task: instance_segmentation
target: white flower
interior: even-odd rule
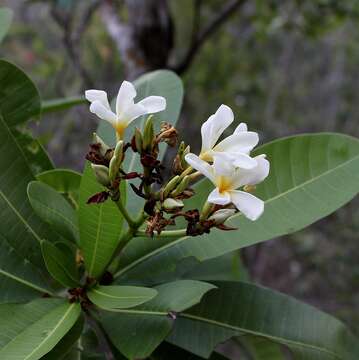
[[[226,205],[231,203],[248,218],[254,221],[263,213],[264,207],[264,202],[250,193],[238,190],[237,189],[247,185],[254,185],[264,180],[269,175],[269,163],[264,154],[255,157],[256,166],[250,169],[239,168],[234,167],[232,162],[224,159],[221,157],[214,156],[214,161],[212,166],[194,154],[189,153],[185,157],[186,161],[194,168],[211,180],[216,187],[208,196],[208,202],[220,205]]]
[[[213,161],[213,156],[215,155],[231,161],[236,166],[248,169],[255,167],[257,164],[255,160],[249,156],[250,151],[256,146],[259,140],[257,132],[247,132],[247,125],[244,123],[240,123],[232,135],[229,136],[216,145],[218,140],[225,130],[233,122],[234,118],[233,112],[229,106],[221,105],[218,109],[215,114],[211,115],[201,128],[202,142],[202,148],[199,156],[203,160],[210,162]]]
[[[131,122],[140,116],[147,114],[160,112],[166,108],[166,98],[159,96],[151,96],[147,97],[135,104],[134,99],[137,94],[135,87],[129,81],[123,81],[119,90],[116,101],[116,113],[112,111],[108,99],[106,91],[96,90],[86,90],[85,95],[86,99],[91,102],[90,111],[95,114],[100,118],[109,122],[115,128],[118,138],[122,139],[126,128]]]

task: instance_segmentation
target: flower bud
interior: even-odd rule
[[[117,142],[114,152],[114,154],[110,162],[109,167],[109,177],[110,181],[114,181],[116,178],[122,163],[123,159],[123,141],[121,140]]]
[[[223,224],[227,219],[233,215],[237,211],[234,209],[221,209],[216,211],[207,219],[210,221],[215,221],[215,224],[218,225]]]
[[[137,152],[140,153],[142,152],[143,142],[143,140],[141,132],[137,127],[135,130],[135,144]]]
[[[105,166],[103,165],[91,164],[92,168],[94,171],[95,176],[98,182],[104,186],[107,187],[110,185],[109,173],[109,169]]]
[[[149,116],[145,124],[143,138],[143,149],[151,151],[154,138],[154,134],[153,121],[152,122],[153,116]]]
[[[163,202],[162,207],[163,209],[168,212],[174,212],[183,208],[184,207],[184,203],[180,200],[177,200],[172,198],[168,198]]]
[[[174,189],[180,180],[180,176],[176,175],[178,176],[173,177],[167,184],[164,189],[163,194],[165,198],[167,197],[170,192]]]
[[[181,165],[184,170],[189,166],[185,159],[185,157],[190,151],[190,146],[188,145],[183,151],[182,155],[181,156]]]
[[[172,191],[171,196],[177,196],[183,192],[188,186],[190,182],[191,179],[189,175],[185,176],[174,191]]]
[[[110,148],[110,147],[106,145],[104,141],[95,133],[93,133],[93,143],[96,144],[100,144],[100,146],[99,150],[102,156],[105,156],[107,152]]]

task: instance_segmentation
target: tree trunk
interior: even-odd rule
[[[136,78],[142,73],[156,69],[167,67],[168,61],[173,45],[173,24],[167,1],[168,0],[126,0],[125,4],[127,8],[128,18],[124,23],[117,12],[113,1],[108,1],[103,5],[102,14],[104,23],[110,35],[114,41],[120,53],[124,66],[126,78],[132,80]]]

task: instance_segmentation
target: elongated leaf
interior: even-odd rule
[[[4,236],[0,235],[0,273],[4,278],[0,280],[0,286],[4,286],[4,290],[0,288],[0,302],[16,301],[19,302],[29,300],[42,294],[51,293],[45,278],[37,266],[33,264],[24,256],[19,256]],[[7,283],[6,279],[11,282],[15,281],[20,287],[18,296],[9,296],[12,292],[8,290],[8,285],[11,290],[11,285]]]
[[[280,345],[271,341],[269,341],[262,337],[259,337],[247,335],[239,337],[237,340],[240,345],[245,348],[247,353],[251,356],[251,360],[287,360]]]
[[[49,100],[42,101],[41,106],[41,110],[42,114],[44,114],[61,111],[69,109],[75,106],[82,105],[87,103],[87,100],[82,96],[73,96],[75,97],[64,98]]]
[[[65,287],[72,288],[80,286],[79,281],[79,276],[78,271],[76,267],[75,258],[68,257],[67,254],[49,242],[44,239],[41,244],[42,253],[45,261],[46,266],[49,272],[52,276],[56,280]]]
[[[40,250],[40,240],[46,238],[56,242],[58,236],[50,230],[48,226],[37,217],[30,206],[26,193],[27,184],[34,179],[32,172],[27,160],[13,135],[0,115],[0,152],[7,155],[0,157],[0,222],[1,224],[0,233],[7,242],[8,251],[15,253],[18,259],[18,272],[26,273],[21,269],[23,265],[30,263],[41,271],[45,269]],[[18,299],[19,294],[14,284],[15,276],[11,280],[11,285],[7,289],[2,281],[6,281],[4,277],[12,274],[2,273],[0,288],[5,291],[0,291],[0,299],[6,299],[11,302],[13,293],[14,299]],[[12,260],[8,257],[1,257],[0,269],[11,269]],[[23,282],[19,285],[23,288]]]
[[[122,230],[123,218],[114,202],[109,199],[105,202],[100,204],[86,204],[87,200],[95,194],[105,190],[102,186],[98,184],[93,173],[91,166],[87,164],[83,175],[80,188],[79,207],[80,242],[83,253],[86,268],[90,277],[97,277],[101,275],[112,256],[120,241],[120,235]],[[124,201],[125,195],[124,182],[121,182],[121,190],[122,198]]]
[[[41,358],[41,360],[59,360],[66,359],[66,356],[70,355],[72,348],[77,346],[77,343],[82,333],[84,325],[84,320],[81,315],[73,326],[68,332],[56,345],[51,351]],[[75,355],[78,357],[73,357],[74,360],[79,360],[78,354],[81,349],[76,349]]]
[[[222,255],[228,252],[297,231],[328,215],[349,201],[358,193],[359,169],[359,140],[346,135],[334,134],[314,134],[289,137],[278,140],[259,148],[257,153],[266,153],[271,163],[271,172],[269,178],[258,187],[256,195],[265,200],[265,212],[259,220],[252,222],[239,215],[233,216],[227,224],[240,230],[226,232],[214,230],[200,238],[194,237],[186,237],[165,242],[149,252],[138,252],[139,256],[117,273],[116,277],[124,279],[132,277],[131,272],[144,274],[158,271],[164,264],[176,264],[182,259],[190,256],[195,257],[201,261]],[[212,187],[203,181],[200,192],[205,193],[211,191]]]
[[[10,27],[12,20],[13,16],[13,12],[11,9],[2,7],[1,9],[0,7],[0,43],[1,43],[8,31]]]
[[[66,169],[55,169],[47,171],[41,173],[36,176],[38,180],[50,186],[57,191],[64,194],[77,194],[80,186],[81,180],[81,174],[72,170]]]
[[[158,131],[161,122],[164,121],[169,123],[175,125],[178,119],[182,105],[183,95],[183,87],[181,79],[173,72],[166,70],[157,70],[143,75],[134,82],[137,92],[136,102],[148,96],[156,95],[165,97],[167,102],[166,110],[154,115],[155,130]],[[115,134],[111,125],[102,120],[99,127],[99,134],[105,141],[109,145],[114,146],[115,142]],[[134,171],[141,171],[141,167],[139,155],[134,153],[125,157],[124,169],[129,172]],[[132,213],[137,213],[143,204],[133,192],[128,186],[128,210]],[[145,116],[132,122],[126,131],[125,137],[126,141],[130,141],[134,131],[135,127],[142,128],[146,118]],[[166,144],[161,144],[160,149],[159,159],[162,159],[167,148]],[[136,183],[136,181],[131,182]]]
[[[204,359],[197,356],[180,348],[168,343],[164,342],[155,350],[156,351],[152,354],[151,358],[155,360],[169,360],[167,359],[176,360],[199,360]],[[213,352],[209,360],[228,360],[228,358],[218,353]]]
[[[118,348],[120,352],[130,359],[147,358],[169,333],[176,317],[175,313],[183,310],[199,302],[205,293],[214,288],[214,286],[210,284],[197,281],[185,280],[182,280],[160,285],[154,288],[159,292],[155,298],[144,304],[132,309],[119,309],[101,313],[101,321],[106,331],[114,345]]]
[[[222,281],[246,281],[249,279],[249,275],[244,265],[243,265],[239,251],[235,251],[230,253],[222,255],[222,256],[207,260],[208,261],[199,262],[188,271],[184,273],[183,278],[190,279],[194,279],[206,281],[211,281],[215,280]]]
[[[340,321],[312,307],[287,296],[253,284],[234,282],[220,282],[216,284],[219,289],[206,295],[200,304],[180,314],[173,331],[167,340],[174,344],[203,357],[208,357],[217,344],[233,336],[244,334],[254,335],[287,346],[295,355],[295,359],[307,360],[331,360],[338,359],[353,360],[358,358],[359,352],[358,341],[345,327]]]
[[[39,94],[35,86],[25,73],[14,65],[4,60],[0,60],[0,82],[1,86],[0,95],[0,111],[8,126],[11,127],[24,122],[31,117],[38,117],[40,114],[40,99]]]
[[[30,203],[31,203],[32,207],[38,216],[44,221],[51,225],[53,229],[67,239],[75,242],[79,241],[77,216],[74,209],[70,205],[61,194],[49,186],[38,181],[34,181],[29,183],[27,191]]]
[[[33,360],[37,360],[50,351],[72,327],[80,316],[81,308],[78,303],[69,304],[61,300],[50,299],[46,300],[42,299],[23,305],[14,305],[12,304],[0,305],[0,317],[2,321],[0,323],[0,359]]]
[[[157,295],[157,291],[154,289],[142,287],[128,286],[99,286],[90,290],[87,294],[90,300],[96,305],[103,309],[124,309],[134,307],[138,305],[142,304],[150,300]]]
[[[11,130],[17,142],[21,148],[24,156],[28,163],[31,168],[32,173],[36,175],[41,172],[53,169],[54,166],[48,155],[43,147],[40,142],[36,139],[34,139],[28,131],[24,129],[19,130],[18,127],[11,129]]]
[[[27,160],[33,174],[52,169],[53,165],[46,152],[39,141],[32,138],[31,134],[25,127],[25,122],[31,118],[39,118],[41,113],[40,102],[40,97],[37,89],[28,76],[20,69],[14,65],[4,60],[0,60],[0,82],[1,86],[0,93],[0,113],[22,150],[23,155]]]

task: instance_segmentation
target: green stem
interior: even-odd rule
[[[136,226],[136,221],[132,219],[132,218],[126,209],[121,200],[120,198],[118,201],[115,201],[116,204],[121,213],[126,220],[130,228],[135,228]]]
[[[108,264],[105,268],[114,268],[115,273],[118,269],[118,265],[115,261],[117,256],[121,253],[124,248],[130,241],[135,235],[138,230],[138,229],[143,223],[146,218],[146,214],[145,216],[143,209],[136,220],[131,219],[132,223],[132,227],[129,223],[129,227],[127,230],[122,236],[116,249],[113,254],[113,255]],[[128,215],[127,211],[126,212]]]
[[[177,230],[171,230],[163,231],[159,234],[156,232],[154,232],[156,237],[160,238],[171,237],[179,237],[186,236],[186,229],[181,229]],[[137,230],[135,234],[136,237],[143,237],[141,236],[149,237],[149,235],[143,230]]]

